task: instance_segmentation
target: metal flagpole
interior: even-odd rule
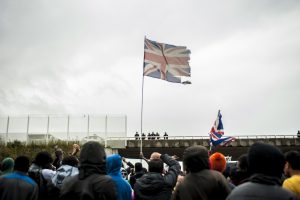
[[[143,71],[142,86],[142,93],[141,108],[141,124],[140,139],[140,154],[142,154],[142,146],[143,142],[142,141],[143,125],[143,95],[144,91],[143,93],[144,89],[144,69],[143,67]],[[145,56],[145,52],[144,50],[144,54],[143,65],[144,65]],[[146,39],[146,35],[144,38],[144,43]]]
[[[143,74],[142,85],[142,94],[141,109],[141,122],[140,137],[140,153],[142,153],[142,144],[143,144],[142,140],[143,126],[143,95],[144,81],[144,76]]]

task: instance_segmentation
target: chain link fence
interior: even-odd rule
[[[27,116],[0,116],[0,142],[7,144],[7,142],[17,141],[26,142],[26,144],[33,142],[43,142],[47,143],[50,141],[88,141],[92,140],[103,141],[110,137],[127,137],[127,119],[126,115],[101,115],[103,116],[95,115],[44,115],[29,115]]]

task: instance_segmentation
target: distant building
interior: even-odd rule
[[[47,134],[28,134],[28,143],[46,143],[47,141],[49,142],[58,141],[59,139],[54,137],[53,135],[49,134],[48,135],[48,141],[47,138]]]
[[[105,142],[103,138],[95,134],[92,134],[94,135],[84,137],[83,139],[83,143],[90,141],[96,141],[102,144],[106,143]]]

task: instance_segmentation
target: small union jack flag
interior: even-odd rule
[[[150,40],[145,38],[144,47],[144,76],[148,76],[168,81],[170,82],[181,83],[181,76],[190,77],[191,71],[189,64],[190,56],[190,50],[183,46],[176,46],[168,44],[160,43]]]
[[[215,139],[217,139],[221,138],[224,134],[222,119],[222,116],[220,111],[219,109],[217,119],[215,121],[210,131],[210,136]]]
[[[210,142],[213,146],[222,145],[220,146],[225,146],[229,144],[231,142],[235,140],[235,138],[230,136],[228,137],[224,137],[224,133],[222,120],[222,116],[220,111],[219,109],[217,119],[215,121],[211,129],[209,134],[210,138]]]

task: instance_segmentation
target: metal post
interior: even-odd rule
[[[46,144],[48,145],[49,129],[50,118],[48,114],[47,123],[47,127],[46,140]]]
[[[126,147],[127,141],[127,115],[125,115],[125,140],[124,141]]]
[[[87,136],[89,139],[89,127],[90,123],[89,120],[90,119],[88,114],[87,119]]]
[[[142,85],[142,93],[141,108],[141,121],[140,128],[141,126],[140,131],[141,129],[140,134],[141,135],[142,135],[143,131],[143,95],[144,91],[143,93],[144,89],[144,76],[143,74]],[[143,143],[142,138],[143,137],[140,137],[140,153],[141,155],[143,151],[142,150]]]
[[[30,118],[28,114],[27,126],[26,137],[27,135],[26,145],[28,145],[29,141],[29,124]]]
[[[108,120],[108,116],[106,114],[105,119],[105,149],[107,146],[107,126],[108,122],[107,124]]]
[[[69,129],[70,121],[70,117],[68,114],[67,123],[67,145],[68,145],[70,137],[69,136]]]
[[[9,119],[10,119],[8,115],[7,122],[7,126],[6,133],[5,142],[5,146],[7,146],[8,139],[9,125]]]

